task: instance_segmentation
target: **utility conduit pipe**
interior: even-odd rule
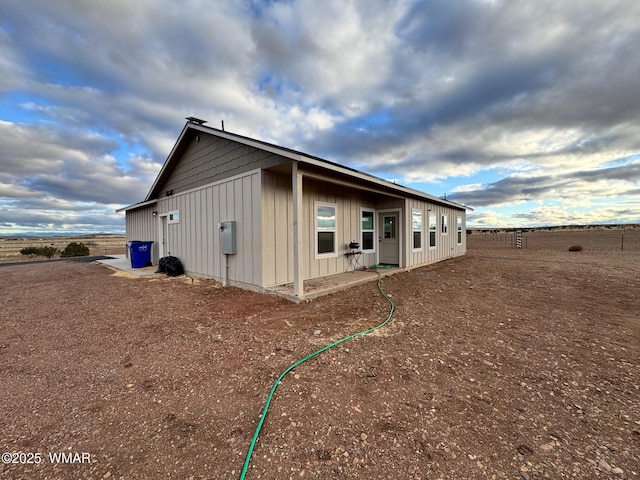
[[[282,372],[273,385],[266,400],[265,405],[260,415],[260,419],[249,447],[240,477],[240,480],[244,480],[248,471],[253,451],[258,439],[260,431],[265,420],[270,405],[276,390],[283,378],[291,371],[299,365],[332,348],[346,341],[356,337],[368,334],[386,325],[391,319],[395,309],[395,305],[389,296],[382,290],[380,273],[376,270],[378,277],[377,287],[382,296],[390,303],[390,310],[387,317],[383,322],[376,326],[360,332],[352,334],[323,347],[290,365]]]

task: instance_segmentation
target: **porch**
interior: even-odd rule
[[[312,299],[356,286],[362,284],[370,282],[377,281],[378,275],[375,269],[369,269],[367,270],[358,270],[354,272],[346,272],[334,274],[312,279],[305,280],[303,284],[303,296],[299,297],[295,295],[294,284],[290,283],[267,288],[266,291],[296,302]],[[381,267],[377,269],[381,277],[384,277],[405,271],[405,268],[393,267]]]
[[[266,288],[265,292],[277,295],[295,302],[299,302],[319,297],[369,282],[377,281],[378,275],[375,268],[364,270],[358,270],[354,272],[346,272],[328,275],[323,277],[305,280],[303,285],[304,289],[304,294],[301,299],[294,294],[294,284],[292,283]],[[109,258],[97,260],[97,262],[123,272],[127,275],[132,277],[155,276],[164,276],[164,274],[156,274],[157,266],[132,269],[130,260],[124,255],[110,255]],[[405,269],[398,267],[380,266],[377,270],[382,278],[405,271]]]

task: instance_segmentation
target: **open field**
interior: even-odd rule
[[[522,248],[528,248],[541,251],[560,251],[574,245],[582,246],[585,251],[591,252],[610,253],[618,251],[636,252],[640,254],[640,225],[628,225],[624,226],[567,227],[553,228],[526,229],[522,230]],[[503,230],[495,231],[478,229],[472,229],[474,242],[479,242],[478,236],[492,241],[493,247],[501,243],[508,247],[514,246],[516,232]]]
[[[122,254],[126,253],[126,243],[124,235],[96,234],[97,235],[79,236],[28,237],[0,237],[0,263],[42,260],[45,257],[37,256],[30,257],[20,254],[20,250],[25,247],[40,247],[51,246],[61,251],[71,242],[75,242],[82,243],[90,249],[90,255],[95,256],[99,255]]]
[[[489,235],[470,234],[468,255],[383,279],[382,286],[397,306],[391,323],[376,333],[347,342],[298,367],[284,379],[275,395],[246,479],[437,479],[640,478],[640,252],[602,248],[595,237],[533,233],[527,248],[517,249]],[[288,365],[329,342],[384,321],[390,307],[372,283],[294,306],[283,299],[183,278],[128,278],[100,265],[64,261],[0,267],[3,307],[0,311],[0,450],[43,454],[41,464],[1,464],[0,477],[8,479],[237,479],[267,394],[274,380]],[[90,463],[58,464],[50,462],[48,452],[90,454]],[[575,242],[585,246],[581,252],[567,251]]]

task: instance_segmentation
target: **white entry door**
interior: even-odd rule
[[[399,234],[398,213],[380,213],[379,216],[379,264],[399,265]]]
[[[161,258],[170,255],[168,240],[168,218],[166,214],[159,217],[159,238],[160,240],[158,252],[159,252],[159,258]]]

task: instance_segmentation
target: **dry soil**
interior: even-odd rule
[[[373,334],[341,344],[291,371],[278,388],[254,453],[247,479],[431,479],[640,478],[640,253],[599,244],[594,234],[582,252],[568,252],[575,238],[531,235],[526,249],[514,249],[500,236],[471,234],[468,255],[383,279],[382,287],[397,305],[391,324]],[[291,363],[333,340],[382,322],[390,308],[373,283],[297,305],[282,299],[184,278],[126,278],[104,266],[63,261],[0,267],[2,306],[0,313],[0,451],[12,454],[0,468],[2,479],[237,479],[267,394],[277,376]],[[55,463],[48,453],[68,453],[75,463]]]

